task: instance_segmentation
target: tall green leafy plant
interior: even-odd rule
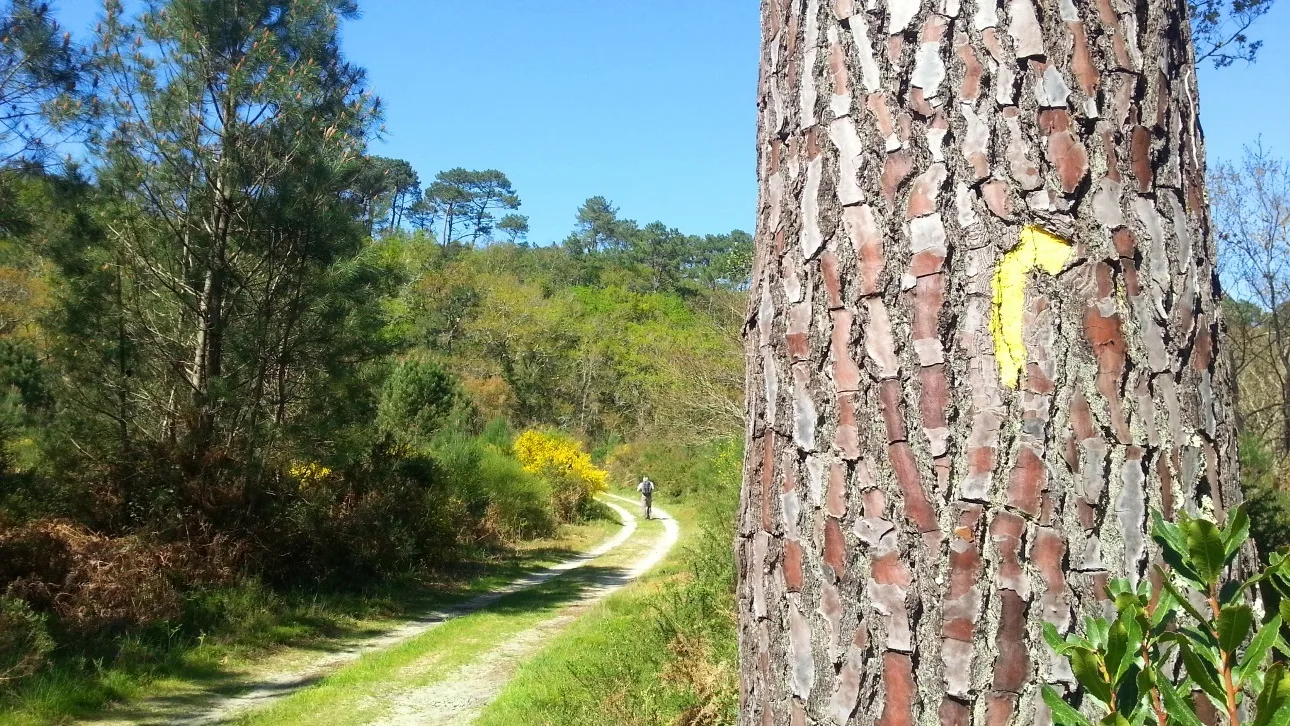
[[[453,376],[436,363],[413,358],[400,362],[386,380],[381,393],[377,416],[377,424],[380,431],[406,443],[426,442],[450,421],[456,412],[459,419],[465,416],[466,403]]]
[[[1156,589],[1147,578],[1135,584],[1123,579],[1110,581],[1107,589],[1117,611],[1114,619],[1088,618],[1082,633],[1062,637],[1050,623],[1045,625],[1045,639],[1057,653],[1067,658],[1086,698],[1079,710],[1047,685],[1042,695],[1060,726],[1122,725],[1203,726],[1193,698],[1209,699],[1230,725],[1283,726],[1290,723],[1290,673],[1282,663],[1267,666],[1274,649],[1290,654],[1279,630],[1290,614],[1290,603],[1282,602],[1280,611],[1258,624],[1258,586],[1265,585],[1281,595],[1290,592],[1290,556],[1272,553],[1264,570],[1242,581],[1226,576],[1249,539],[1250,520],[1242,506],[1232,512],[1225,527],[1183,514],[1172,524],[1155,512],[1152,534],[1169,568],[1156,567]]]

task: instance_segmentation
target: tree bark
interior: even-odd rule
[[[764,0],[758,135],[760,192],[755,264],[746,333],[748,431],[738,550],[743,724],[1048,724],[1039,686],[1076,687],[1068,666],[1051,655],[1040,635],[1045,620],[1066,633],[1103,608],[1108,577],[1147,578],[1159,554],[1148,533],[1150,510],[1223,513],[1240,501],[1226,359],[1218,353],[1219,308],[1204,184],[1204,159],[1186,6],[1171,0]]]

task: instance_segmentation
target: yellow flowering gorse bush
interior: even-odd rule
[[[293,462],[288,470],[289,475],[297,480],[302,487],[310,487],[325,481],[332,473],[331,468],[312,462]]]
[[[578,442],[566,436],[534,430],[529,430],[517,437],[513,445],[514,453],[526,472],[540,478],[549,484],[559,516],[566,521],[572,520],[580,508],[595,494],[606,490],[607,472],[595,466],[591,459]]]
[[[595,466],[587,453],[583,451],[579,443],[572,439],[535,430],[529,430],[520,435],[514,442],[514,451],[526,472],[537,475],[550,474],[571,475],[585,482],[589,490],[596,493],[605,491],[607,472]]]

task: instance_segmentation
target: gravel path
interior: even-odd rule
[[[382,719],[375,721],[376,726],[440,726],[470,724],[501,691],[521,664],[537,653],[549,640],[590,606],[610,593],[634,580],[655,566],[678,540],[679,529],[674,519],[655,506],[652,513],[665,525],[663,535],[624,572],[590,577],[590,586],[580,598],[555,616],[517,634],[503,644],[481,654],[477,658],[428,686],[394,693],[388,697],[389,709]],[[636,522],[632,514],[615,504],[609,504],[627,521]],[[606,495],[636,506],[636,501],[614,495]]]
[[[190,692],[177,697],[162,697],[137,704],[128,710],[134,715],[122,720],[120,714],[109,713],[91,722],[105,726],[120,724],[177,724],[185,726],[202,726],[232,722],[250,710],[264,707],[319,681],[330,673],[355,661],[366,653],[392,647],[419,636],[451,619],[484,609],[505,596],[536,587],[560,575],[583,566],[624,544],[637,530],[637,519],[621,507],[605,502],[619,514],[623,525],[619,531],[589,551],[550,567],[521,577],[498,589],[485,593],[453,606],[428,613],[382,634],[350,641],[338,649],[310,661],[304,666],[261,676],[245,690],[235,695],[225,695],[208,691]]]

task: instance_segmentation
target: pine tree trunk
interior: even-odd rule
[[[1192,51],[1184,2],[1163,0],[764,0],[759,95],[759,218],[747,339],[748,443],[738,542],[743,724],[1048,724],[1039,685],[1075,688],[1072,673],[1050,654],[1039,633],[1045,620],[1064,632],[1102,608],[1107,578],[1148,578],[1159,552],[1148,536],[1150,510],[1222,513],[1239,501],[1226,361],[1217,353],[1219,316]]]

